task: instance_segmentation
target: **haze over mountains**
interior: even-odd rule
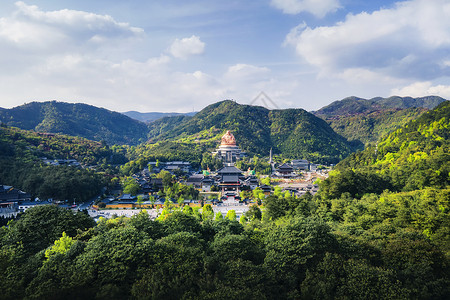
[[[179,113],[171,112],[167,113],[163,112],[150,112],[144,113],[136,111],[126,111],[128,112],[123,112],[123,114],[129,117],[142,122],[148,123],[160,119],[164,117],[181,116],[192,116],[196,114],[198,112],[183,113]]]
[[[129,112],[122,114],[86,104],[72,104],[54,101],[44,102],[34,102],[9,109],[0,109],[0,121],[8,125],[40,132],[59,133],[82,137],[98,141],[105,141],[110,144],[125,144],[136,145],[147,141],[154,143],[165,141],[180,143],[200,143],[209,148],[214,148],[225,130],[231,130],[235,135],[241,148],[250,154],[267,155],[271,147],[275,153],[279,153],[291,158],[301,157],[324,163],[335,163],[365,144],[376,142],[381,136],[418,117],[429,109],[446,100],[439,97],[431,96],[422,98],[398,97],[365,99],[352,97],[337,101],[313,113],[300,109],[292,109],[270,110],[263,107],[238,104],[230,100],[222,101],[208,106],[197,113],[180,114],[164,113],[147,113]],[[145,120],[148,124],[136,119]],[[160,116],[165,116],[156,120]]]

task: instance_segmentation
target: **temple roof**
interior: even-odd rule
[[[284,172],[288,171],[292,172],[293,170],[293,168],[289,165],[288,165],[285,163],[284,163],[278,167],[277,170],[278,171],[284,171]]]
[[[226,166],[217,171],[218,174],[240,174],[243,172],[234,166]]]

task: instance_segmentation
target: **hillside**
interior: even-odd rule
[[[150,123],[159,119],[167,117],[186,116],[192,116],[196,114],[196,112],[184,113],[177,113],[151,112],[143,113],[135,111],[129,111],[121,113],[131,118],[142,122],[149,123]]]
[[[351,195],[363,194],[358,190],[362,189],[366,192],[388,189],[394,191],[401,191],[405,192],[423,189],[428,187],[437,188],[448,188],[450,184],[450,101],[445,101],[433,110],[425,113],[417,119],[412,121],[383,138],[376,147],[368,147],[363,151],[352,154],[336,166],[337,176],[330,176],[338,181],[352,182],[352,177],[372,181],[357,184],[351,188]],[[341,193],[346,192],[345,188],[338,191],[326,187],[324,193],[329,193],[334,197],[339,197]]]
[[[351,141],[359,141],[366,145],[374,144],[383,136],[402,126],[408,122],[417,118],[428,109],[432,109],[446,100],[440,97],[432,96],[419,98],[403,97],[395,97],[386,98],[374,98],[369,100],[355,97],[350,97],[337,101],[313,113],[317,116],[323,119],[339,134]]]
[[[47,102],[34,102],[13,108],[0,110],[0,121],[8,125],[27,130],[34,130],[38,132],[55,133],[60,133],[74,136],[78,136],[93,140],[99,141],[103,140],[110,144],[137,144],[146,140],[147,132],[147,126],[143,123],[130,118],[122,114],[93,106],[79,103],[75,104],[53,101]]]
[[[400,109],[387,109],[354,115],[338,116],[329,117],[324,119],[333,129],[337,133],[348,139],[350,141],[359,141],[366,145],[375,144],[380,138],[411,121],[417,118],[422,114],[428,110],[424,108],[414,108]]]
[[[388,109],[405,109],[415,107],[420,107],[428,109],[432,109],[446,100],[437,96],[430,96],[417,98],[392,96],[394,97],[384,98],[378,97],[370,99],[366,99],[355,97],[348,97],[342,100],[336,101],[312,113],[318,116],[325,116],[329,117],[334,116],[342,116],[359,114],[364,113],[370,113],[376,111]]]
[[[99,142],[91,141],[83,138],[64,135],[47,134],[7,127],[3,124],[0,128],[0,184],[4,184],[14,186],[42,199],[53,198],[57,200],[73,199],[82,200],[87,200],[98,194],[100,190],[106,183],[103,176],[89,168],[62,165],[56,166],[44,164],[43,157],[50,160],[57,159],[74,159],[83,166],[96,166],[97,171],[103,171],[107,173],[114,172],[112,165],[121,164],[127,162],[125,155],[126,149],[118,146],[108,147]]]
[[[235,136],[239,146],[248,153],[266,156],[272,147],[275,153],[279,153],[289,158],[303,158],[322,163],[335,163],[353,151],[353,146],[332,130],[326,122],[301,109],[275,110],[271,111],[262,107],[239,104],[233,101],[225,100],[208,106],[191,118],[186,117],[182,119],[175,117],[161,119],[158,124],[153,125],[165,126],[165,130],[158,130],[157,126],[152,131],[150,138],[153,142],[164,141],[175,141],[179,143],[206,143],[211,147],[216,147],[220,138],[226,130],[231,130]]]

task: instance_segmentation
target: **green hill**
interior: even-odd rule
[[[375,143],[383,136],[404,125],[410,121],[415,119],[428,110],[424,108],[408,108],[406,109],[387,109],[354,115],[325,117],[324,120],[332,127],[334,131],[351,141],[360,141],[366,145]]]
[[[415,107],[422,107],[428,109],[432,109],[446,100],[437,96],[430,96],[417,98],[407,97],[400,97],[396,96],[385,98],[378,97],[370,99],[365,99],[352,96],[339,101],[335,101],[329,105],[322,108],[314,112],[315,115],[323,115],[328,117],[333,116],[338,116],[353,115],[363,113],[369,113],[375,111],[389,109],[405,109]]]
[[[0,110],[0,121],[8,125],[27,130],[34,130],[38,132],[57,133],[83,137],[92,140],[100,141],[103,140],[111,144],[137,144],[146,140],[148,128],[145,124],[130,118],[122,114],[93,106],[79,103],[75,104],[53,101],[47,102],[34,102],[13,108]]]
[[[266,156],[272,147],[275,152],[289,158],[304,158],[321,163],[335,163],[352,152],[354,147],[343,138],[334,132],[327,123],[302,109],[270,110],[258,106],[242,105],[230,100],[226,100],[208,106],[194,116],[181,118],[177,117],[164,118],[151,124],[152,128],[150,138],[153,142],[166,141],[181,143],[188,143],[205,144],[212,148],[217,147],[220,138],[226,130],[230,130],[235,136],[239,146],[248,153]]]
[[[328,197],[338,197],[345,192],[350,192],[353,196],[371,192],[379,192],[388,189],[394,191],[411,191],[423,189],[428,187],[437,188],[447,188],[450,184],[450,101],[445,101],[433,110],[429,111],[383,138],[376,146],[368,147],[363,151],[352,154],[336,166],[336,176],[330,176],[323,193],[329,193]],[[335,189],[338,185],[342,188]]]
[[[389,98],[374,98],[369,100],[355,97],[350,97],[337,101],[313,113],[317,116],[323,119],[338,133],[346,138],[350,141],[360,141],[366,145],[375,143],[383,136],[402,126],[408,122],[417,118],[428,109],[432,109],[446,100],[440,97],[432,96],[419,98],[403,97],[394,96]]]
[[[57,200],[76,199],[77,201],[89,199],[98,194],[100,190],[107,182],[99,172],[114,173],[113,165],[122,164],[128,161],[125,156],[126,149],[120,146],[109,147],[99,142],[87,140],[83,138],[64,135],[39,133],[1,125],[0,130],[0,184],[4,184],[14,186],[42,199],[53,198]],[[44,163],[43,158],[52,159],[74,159],[83,166],[95,166],[97,172],[87,168],[63,165],[55,166]]]

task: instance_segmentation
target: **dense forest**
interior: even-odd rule
[[[53,198],[57,200],[71,200],[84,201],[98,194],[101,188],[107,184],[107,174],[114,174],[118,172],[116,165],[122,164],[128,161],[125,155],[128,148],[117,146],[110,147],[99,142],[90,141],[83,138],[60,135],[43,134],[4,126],[0,127],[0,183],[10,185],[30,193],[33,197],[38,197],[42,199]],[[42,158],[53,159],[75,159],[81,164],[86,168],[78,168],[64,165],[54,166],[45,164]],[[95,171],[87,167],[95,167]]]
[[[30,209],[0,230],[0,287],[3,299],[289,299],[448,299],[450,292],[450,105],[448,101],[381,139],[378,145],[353,154],[338,164],[328,179],[321,182],[318,194],[295,197],[277,190],[262,201],[261,207],[255,204],[238,220],[233,210],[226,215],[215,214],[208,204],[200,209],[187,206],[178,209],[167,203],[157,220],[151,220],[145,211],[130,218],[116,216],[96,222],[82,212],[76,214],[50,205]]]
[[[445,99],[435,96],[424,97],[420,98],[402,97],[395,97],[386,98],[374,98],[369,100],[355,97],[349,97],[333,103],[314,112],[315,115],[325,120],[333,129],[337,133],[341,135],[350,141],[357,141],[361,142],[366,146],[375,144],[381,137],[401,127],[410,121],[416,119],[427,110],[432,109],[444,101]]]
[[[373,145],[382,137],[391,132],[401,127],[410,121],[416,119],[427,110],[423,108],[408,108],[406,109],[386,109],[362,114],[338,116],[334,116],[330,117],[322,116],[335,132],[341,135],[350,141],[358,141],[362,143],[366,146]]]

